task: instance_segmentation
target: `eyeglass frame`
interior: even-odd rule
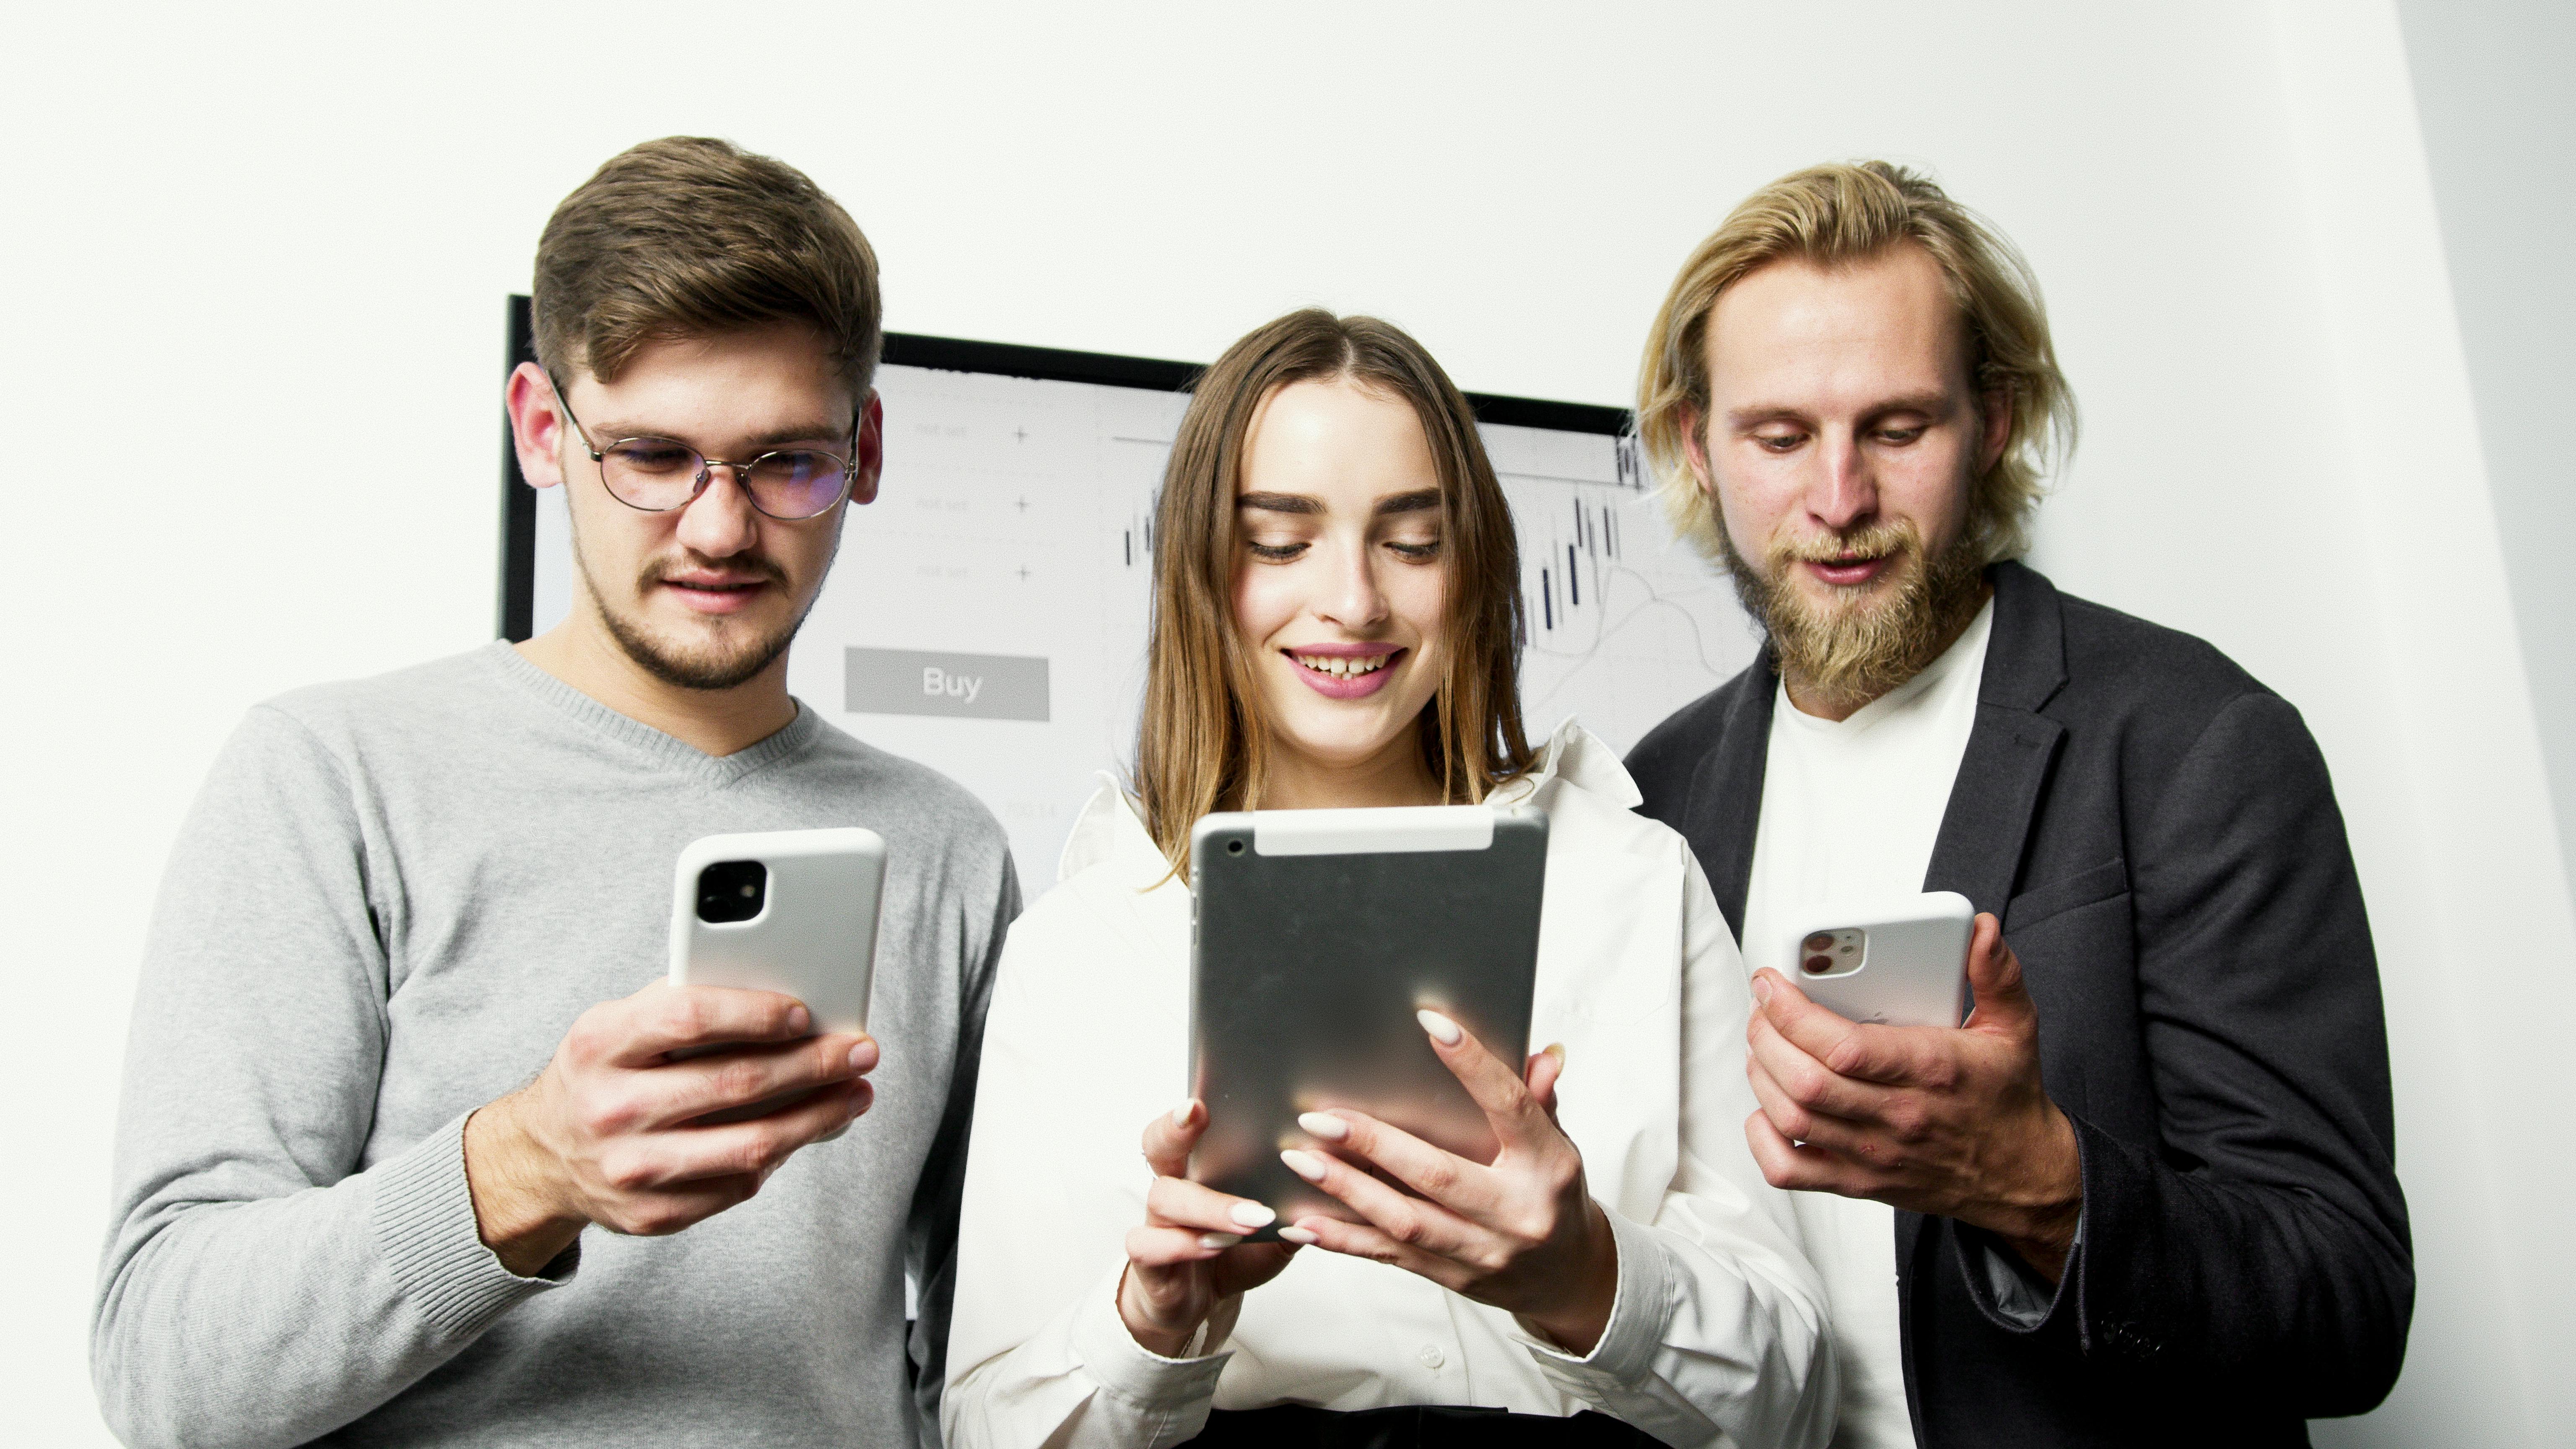
[[[603,489],[617,502],[635,511],[655,514],[684,510],[704,495],[718,466],[733,470],[735,481],[749,506],[763,517],[782,522],[803,522],[824,516],[850,498],[858,475],[857,459],[817,449],[771,450],[742,463],[714,458],[681,440],[653,435],[635,435],[611,440],[609,450],[631,442],[653,441],[679,445],[701,461],[691,493],[686,499],[663,508],[652,508],[632,502],[605,481],[605,450],[595,445],[586,428],[570,408],[562,383],[549,372],[545,373],[559,409],[574,428],[586,452],[598,470]],[[790,451],[817,452],[840,463],[841,487],[833,500],[812,513],[793,517],[780,516],[762,507],[748,484],[749,471],[767,458],[787,456]],[[849,441],[853,455],[864,420],[864,407],[855,410]]]

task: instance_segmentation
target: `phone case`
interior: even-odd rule
[[[676,863],[670,941],[670,979],[674,985],[712,985],[778,991],[795,997],[807,1006],[818,1032],[857,1032],[866,1027],[886,846],[877,833],[860,827],[707,836],[685,846]],[[757,907],[757,913],[739,920],[707,919],[700,886],[712,878],[729,904]],[[760,866],[760,892],[756,899],[744,899],[737,888],[749,879],[748,863]]]
[[[1284,1223],[1308,1212],[1348,1219],[1351,1211],[1295,1175],[1278,1158],[1282,1147],[1332,1150],[1297,1126],[1299,1113],[1338,1106],[1359,1109],[1473,1161],[1490,1162],[1498,1149],[1485,1116],[1432,1050],[1414,1013],[1427,1007],[1449,1015],[1504,1061],[1518,1065],[1528,1050],[1547,839],[1547,816],[1535,807],[1462,806],[1219,813],[1199,820],[1192,837],[1194,904],[1190,1092],[1206,1103],[1210,1122],[1191,1159],[1192,1179],[1273,1207]]]
[[[1964,965],[1973,930],[1974,905],[1955,892],[1932,892],[1909,901],[1818,918],[1796,935],[1791,960],[1771,964],[1816,1002],[1855,1022],[1956,1027],[1964,1019],[1970,1004]]]

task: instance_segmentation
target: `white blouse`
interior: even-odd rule
[[[1120,790],[1105,784],[1076,822],[1056,885],[1011,928],[990,1003],[965,1191],[942,1423],[951,1449],[1046,1445],[1160,1449],[1197,1435],[1210,1411],[1292,1403],[1350,1412],[1406,1404],[1478,1405],[1558,1417],[1598,1409],[1681,1449],[1704,1445],[1821,1446],[1832,1432],[1835,1382],[1818,1279],[1801,1253],[1788,1197],[1762,1181],[1742,1129],[1756,1105],[1743,1071],[1748,982],[1734,939],[1686,842],[1667,827],[1631,813],[1639,792],[1608,747],[1569,721],[1550,739],[1538,770],[1495,793],[1494,804],[1535,801],[1551,823],[1531,1041],[1564,1045],[1558,1113],[1615,1234],[1620,1275],[1609,1323],[1591,1354],[1569,1356],[1522,1327],[1516,1318],[1394,1267],[1305,1248],[1274,1281],[1244,1294],[1236,1321],[1212,1323],[1194,1358],[1161,1358],[1135,1343],[1115,1308],[1127,1230],[1145,1221],[1144,1125],[1185,1098],[1191,899]]]

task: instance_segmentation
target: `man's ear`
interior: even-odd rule
[[[1703,411],[1696,406],[1685,404],[1679,411],[1685,458],[1701,490],[1713,498],[1715,494],[1712,471],[1707,456]]]
[[[1985,392],[1980,399],[1980,417],[1981,433],[1977,477],[1982,478],[1991,473],[1998,464],[2008,442],[2014,420],[2014,394],[2008,387]]]
[[[872,390],[861,413],[854,450],[854,475],[849,501],[856,506],[872,502],[877,495],[883,463],[883,440],[881,395]]]
[[[505,383],[505,402],[520,470],[527,483],[536,488],[555,487],[565,481],[560,452],[566,425],[554,387],[543,370],[534,362],[521,362]]]

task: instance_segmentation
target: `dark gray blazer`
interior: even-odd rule
[[[2000,1312],[1971,1255],[1984,1235],[1952,1220],[1899,1212],[1896,1227],[1905,1381],[1922,1446],[2305,1445],[2304,1418],[2356,1414],[2380,1402],[2398,1374],[2414,1295],[2408,1220],[2392,1167],[2392,1110],[2382,1009],[2369,926],[2325,763],[2295,710],[2204,642],[2060,593],[2039,573],[2010,562],[1991,570],[1996,606],[1974,724],[1924,882],[1999,915],[2038,1006],[2045,1087],[2073,1121],[2082,1153],[2083,1238],[2043,1323],[2024,1329]],[[1658,726],[1628,759],[1650,815],[1687,836],[1739,936],[1752,861],[1776,686],[1768,647],[1752,667]]]

